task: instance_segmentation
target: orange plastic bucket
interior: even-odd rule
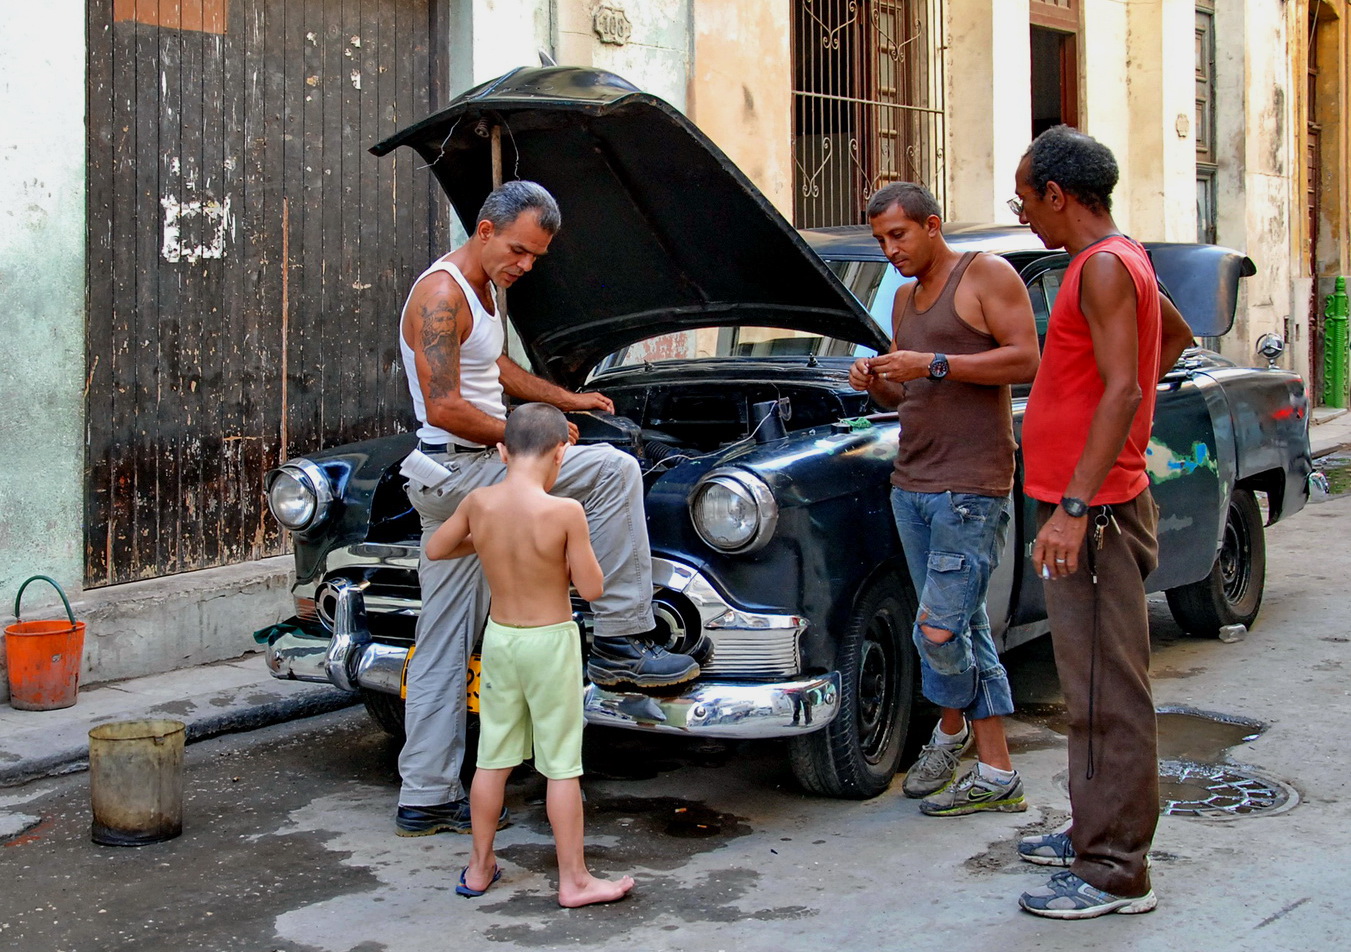
[[[54,580],[46,576],[32,576],[21,585],[13,607],[16,623],[5,627],[5,644],[11,707],[21,710],[53,710],[72,707],[76,702],[86,623],[76,621],[64,592]],[[68,620],[21,621],[20,602],[24,589],[34,580],[47,581],[55,587],[65,607]]]

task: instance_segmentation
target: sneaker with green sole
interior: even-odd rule
[[[969,749],[973,741],[973,733],[968,729],[965,739],[949,744],[938,744],[932,743],[925,745],[915,763],[906,774],[902,788],[905,796],[914,799],[924,798],[945,788],[953,782],[961,756]]]
[[[1023,812],[1027,810],[1021,779],[1016,772],[1013,778],[1006,783],[989,780],[979,774],[978,765],[973,765],[962,777],[933,796],[921,801],[920,812],[930,816],[958,816],[981,812]]]

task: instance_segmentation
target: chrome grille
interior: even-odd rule
[[[744,678],[781,678],[794,675],[801,669],[797,629],[761,630],[705,630],[715,643],[713,658],[701,668],[703,675],[709,677]]]
[[[319,614],[314,597],[307,597],[299,595],[294,595],[294,602],[295,613],[301,620],[314,622],[319,620]]]

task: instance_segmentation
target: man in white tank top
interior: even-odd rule
[[[422,607],[416,626],[416,649],[407,671],[406,741],[398,760],[402,783],[395,829],[405,837],[448,831],[470,833],[470,810],[459,776],[466,745],[465,675],[471,650],[488,617],[488,590],[477,558],[427,560],[425,543],[472,489],[500,481],[506,471],[495,447],[503,440],[507,415],[504,394],[523,402],[545,402],[566,411],[615,409],[611,400],[598,393],[573,393],[529,373],[503,353],[504,329],[494,301],[494,286],[504,290],[526,275],[546,252],[562,221],[554,198],[537,183],[516,181],[503,184],[487,198],[468,242],[435,262],[415,283],[402,312],[399,339],[418,423],[419,448],[451,470],[451,478],[432,486],[410,479],[407,494],[421,518],[423,553],[419,567]],[[570,446],[552,493],[583,501],[596,554],[604,573],[604,595],[590,605],[595,613],[594,639],[586,674],[601,685],[673,686],[698,677],[700,665],[688,655],[670,653],[641,637],[653,630],[651,570],[640,470],[635,459],[611,446]]]

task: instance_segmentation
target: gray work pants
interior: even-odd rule
[[[426,542],[471,490],[500,481],[506,469],[495,451],[433,455],[453,473],[447,481],[431,488],[411,479],[406,490],[422,521],[422,555],[419,565],[422,607],[416,626],[416,650],[407,669],[406,739],[398,761],[402,783],[399,804],[409,806],[437,805],[465,797],[459,774],[464,758],[467,710],[465,691],[468,656],[483,630],[489,609],[489,592],[477,556],[451,560],[428,560],[425,555]],[[593,604],[597,636],[621,636],[647,632],[655,626],[651,605],[651,565],[640,470],[634,458],[609,446],[569,446],[553,494],[580,500],[586,513],[594,550],[604,575],[604,595]]]

